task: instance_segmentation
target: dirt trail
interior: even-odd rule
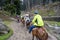
[[[28,34],[28,33],[25,28],[26,27],[21,26],[21,23],[18,23],[13,21],[10,26],[11,26],[12,30],[13,28],[14,34],[7,40],[31,40],[31,34]]]
[[[12,28],[14,32],[14,34],[7,40],[32,40],[32,35],[28,33],[28,32],[25,27],[22,26],[21,23],[18,23],[14,21],[10,24],[11,29]],[[57,39],[52,36],[53,35],[48,34],[51,36],[47,39],[50,40],[55,40]],[[52,38],[51,39],[51,37],[52,37]]]

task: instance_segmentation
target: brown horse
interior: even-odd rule
[[[32,23],[27,21],[26,24],[27,29],[29,29],[30,23]]]
[[[29,28],[30,24],[30,22],[26,22],[26,24],[27,30]],[[22,24],[24,25],[25,23],[24,17],[23,19],[21,19]]]
[[[24,25],[25,21],[24,18],[25,17],[21,18],[21,21]]]
[[[45,28],[44,30],[41,26],[41,28],[35,28],[32,30],[32,34],[33,36],[32,40],[34,40],[34,35],[37,39],[38,40],[47,40],[48,38],[48,34],[45,30]]]
[[[24,25],[25,22],[24,19],[21,19],[21,21]]]

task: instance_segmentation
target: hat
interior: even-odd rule
[[[27,16],[29,16],[29,14],[24,14]]]
[[[34,14],[38,14],[38,10],[35,10]]]

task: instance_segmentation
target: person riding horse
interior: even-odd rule
[[[30,18],[29,14],[25,14],[24,18],[27,29],[29,29],[30,23]]]
[[[30,34],[32,30],[33,39],[31,40],[34,40],[34,36],[36,36],[37,39],[37,36],[39,40],[47,40],[48,36],[48,35],[44,27],[44,23],[41,16],[39,15],[37,10],[36,9],[34,15],[35,13],[35,15],[30,25],[31,25],[29,28],[29,32]],[[37,29],[34,29],[35,28]]]
[[[30,19],[29,14],[25,14],[24,16],[21,16],[21,21],[24,25],[25,22],[27,27],[30,23]]]
[[[34,25],[31,25],[29,29],[29,33],[31,33],[32,29],[38,27],[43,27],[44,25],[44,23],[41,16],[39,15],[37,10],[36,9],[34,15],[35,15],[31,23],[32,24]]]
[[[26,24],[29,24],[30,21],[29,14],[25,14],[24,21],[25,19]]]

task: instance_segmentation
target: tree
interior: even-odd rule
[[[16,14],[20,15],[20,0],[12,0],[14,1],[10,0],[5,0],[4,5],[4,10],[12,13],[10,14],[12,15],[16,13]],[[13,2],[13,3],[12,4],[12,2]]]
[[[20,0],[14,0],[14,4],[16,5],[16,14],[19,15],[21,14],[20,9]]]

